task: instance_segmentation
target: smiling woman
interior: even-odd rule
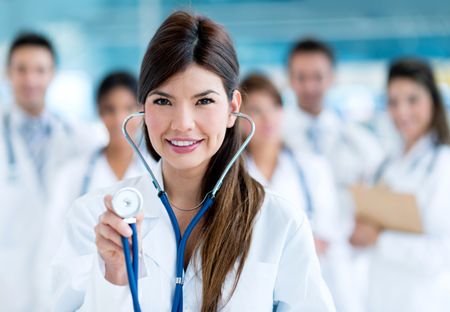
[[[146,123],[149,127],[149,131],[151,143],[150,148],[159,155],[164,155],[165,160],[174,166],[187,168],[199,166],[206,159],[211,158],[218,150],[224,138],[226,129],[234,124],[234,117],[228,113],[238,111],[240,104],[240,95],[238,91],[234,91],[233,98],[230,104],[222,82],[219,76],[198,65],[190,65],[183,72],[176,74],[158,88],[149,93],[145,103]],[[186,154],[182,159],[179,154]]]
[[[239,157],[226,176],[212,206],[202,217],[190,236],[182,262],[184,269],[182,277],[175,275],[175,263],[179,237],[172,234],[171,223],[177,223],[182,235],[198,215],[202,200],[213,188],[224,170],[241,148],[241,135],[235,114],[240,109],[241,97],[238,87],[239,67],[235,50],[226,31],[212,20],[182,12],[175,12],[161,25],[149,45],[141,66],[138,100],[145,109],[145,132],[148,151],[159,161],[155,174],[159,184],[163,185],[173,207],[175,220],[169,218],[146,176],[126,181],[100,193],[87,195],[76,202],[68,218],[70,222],[56,268],[61,277],[57,295],[57,307],[64,310],[81,308],[85,310],[129,310],[132,304],[127,285],[127,276],[120,236],[131,237],[131,232],[127,224],[112,211],[111,195],[124,186],[133,186],[143,194],[144,213],[136,217],[142,256],[139,300],[143,310],[174,311],[190,310],[203,312],[220,310],[231,311],[334,311],[332,300],[321,277],[308,221],[304,215],[278,196],[264,190],[246,171],[243,158]],[[180,299],[172,305],[172,296],[176,281],[177,290],[184,289]],[[73,261],[86,263],[87,254],[92,257],[93,265],[72,266]],[[76,289],[74,285],[86,285],[85,280],[90,280],[88,287],[82,286]],[[73,293],[83,294],[74,298]]]

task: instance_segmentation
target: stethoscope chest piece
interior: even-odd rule
[[[130,187],[126,187],[121,189],[115,193],[112,199],[112,204],[114,212],[120,217],[126,220],[127,219],[134,218],[141,212],[143,204],[143,199],[141,193],[137,189]]]

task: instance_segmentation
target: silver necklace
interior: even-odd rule
[[[182,211],[187,212],[196,210],[200,208],[204,201],[203,199],[197,206],[190,208],[181,208],[177,206],[171,201],[169,199],[169,204],[170,202],[171,206],[180,211]]]

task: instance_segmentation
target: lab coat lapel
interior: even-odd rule
[[[170,219],[166,210],[159,198],[156,191],[151,183],[150,177],[148,177],[147,184],[143,190],[145,194],[144,200],[145,210],[145,216],[144,220],[142,246],[143,244],[143,253],[152,259],[152,260],[164,273],[168,278],[174,280],[176,269],[176,254],[177,250],[176,239]],[[195,255],[197,261],[195,262],[197,266],[194,267],[194,257],[192,257],[187,269],[185,277],[185,285],[189,283],[201,270],[201,260],[198,250]],[[161,161],[154,166],[154,175],[163,188],[163,183],[161,167]]]
[[[49,139],[47,143],[47,158],[44,165],[43,172],[43,177],[45,185],[48,186],[52,183],[54,176],[57,172],[57,168],[61,166],[63,162],[69,158],[69,153],[66,154],[68,144],[73,144],[62,128],[63,127],[52,118],[51,126],[51,130]]]
[[[164,210],[164,208],[159,201],[153,201],[151,204],[161,210],[160,216],[155,219],[145,218],[144,221],[148,225],[147,230],[143,235],[142,243],[143,247],[143,252],[146,256],[150,257],[155,264],[163,271],[168,278],[175,278],[176,242],[174,232],[170,223],[170,220]],[[156,195],[154,199],[158,199]]]
[[[28,191],[34,191],[41,200],[43,196],[42,192],[36,192],[41,189],[38,180],[38,176],[33,164],[29,156],[29,153],[26,146],[23,138],[20,132],[21,122],[21,118],[20,113],[17,108],[13,107],[10,112],[11,124],[11,138],[12,146],[16,164],[16,171],[17,181],[13,183],[18,183],[22,188],[26,189],[25,185],[28,186]]]
[[[165,274],[169,278],[175,278],[176,242],[175,235],[170,222],[170,219],[153,186],[150,178],[147,174],[147,184],[144,190],[144,220],[142,238],[143,253],[152,259],[152,260]],[[161,167],[161,161],[153,167],[155,176],[162,188],[163,186]]]

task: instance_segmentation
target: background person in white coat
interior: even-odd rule
[[[291,201],[297,209],[304,211],[309,217],[312,223],[315,244],[325,280],[334,298],[337,303],[347,300],[351,300],[353,294],[350,288],[353,285],[347,283],[349,262],[347,258],[342,256],[347,240],[342,234],[338,220],[338,204],[334,180],[328,164],[322,156],[300,151],[294,152],[284,145],[282,137],[282,123],[283,117],[282,98],[275,86],[267,77],[259,74],[250,74],[243,79],[240,86],[243,98],[242,111],[252,118],[256,126],[255,134],[247,149],[247,166],[251,175],[264,186]],[[251,130],[246,126],[243,130],[245,137]]]
[[[2,217],[0,221],[0,258],[2,262],[0,269],[0,300],[2,309],[9,311],[37,311],[46,310],[45,306],[50,301],[42,296],[40,282],[36,277],[39,266],[34,260],[38,256],[44,241],[45,231],[49,230],[45,222],[51,190],[50,186],[56,173],[67,160],[83,153],[88,153],[93,150],[95,143],[83,129],[65,121],[46,109],[45,96],[55,72],[55,51],[49,40],[39,34],[27,33],[18,36],[12,43],[7,57],[7,74],[13,93],[14,103],[2,113],[0,123],[1,132],[0,143],[0,195],[2,199]]]
[[[98,88],[96,98],[98,114],[108,133],[109,141],[107,145],[80,159],[76,159],[67,163],[58,175],[55,185],[59,190],[53,203],[57,206],[63,205],[70,206],[72,201],[88,192],[107,187],[120,180],[142,175],[144,169],[131,147],[126,140],[122,132],[122,123],[128,115],[139,111],[140,107],[137,101],[137,79],[128,72],[117,71],[109,73],[101,82]],[[129,132],[138,144],[138,133],[139,121],[133,120],[128,125]]]
[[[352,243],[357,246],[373,248],[370,279],[368,311],[385,312],[403,311],[407,312],[448,311],[450,304],[450,159],[450,136],[443,103],[430,67],[423,61],[415,59],[401,59],[391,65],[388,78],[388,87],[389,111],[403,140],[403,148],[401,152],[388,158],[380,169],[381,181],[395,191],[415,194],[420,210],[424,234],[414,234],[381,229],[365,221],[359,220],[352,236]]]
[[[198,17],[182,12],[175,12],[164,21],[150,43],[142,63],[138,98],[145,108],[146,139],[151,153],[161,158],[155,173],[159,182],[166,190],[182,233],[200,208],[202,199],[212,188],[224,169],[241,146],[241,133],[233,113],[239,111],[241,98],[238,88],[239,67],[236,54],[230,38],[223,28],[205,17]],[[189,311],[334,311],[331,297],[321,277],[308,221],[304,214],[280,198],[264,190],[262,186],[247,174],[242,155],[232,167],[216,197],[214,204],[195,229],[189,240],[183,264],[185,270],[184,287],[184,310]],[[132,306],[119,235],[130,236],[128,224],[111,212],[111,194],[126,184],[142,191],[145,206],[143,215],[138,216],[138,227],[141,234],[142,274],[139,279],[141,292],[140,300],[143,311],[170,311],[175,283],[176,239],[173,233],[170,219],[151,184],[151,180],[146,175],[114,186],[106,191],[90,194],[78,200],[70,213],[66,235],[55,268],[60,280],[56,293],[56,311],[79,309],[83,311],[105,310],[129,311]],[[85,295],[76,288],[83,283],[88,285]]]
[[[127,116],[138,111],[140,107],[137,101],[137,79],[127,72],[118,71],[108,74],[99,85],[96,98],[98,114],[109,134],[109,141],[107,145],[84,157],[78,158],[68,162],[59,171],[52,189],[58,190],[52,196],[49,206],[50,211],[48,223],[52,229],[48,234],[48,239],[44,250],[41,250],[42,267],[47,268],[39,271],[42,276],[41,288],[46,280],[44,276],[51,276],[51,263],[47,260],[53,258],[55,254],[55,246],[59,246],[62,233],[65,215],[75,199],[89,192],[110,186],[121,180],[142,175],[144,171],[143,167],[122,133],[122,123]],[[141,123],[136,119],[127,125],[130,133],[138,144],[139,140],[136,136],[138,128]],[[50,282],[47,288],[51,297],[51,287]]]
[[[348,190],[349,186],[360,182],[370,176],[376,169],[383,158],[382,152],[375,138],[365,129],[357,125],[343,120],[332,110],[324,106],[325,99],[327,92],[332,86],[334,79],[334,68],[335,58],[332,50],[326,43],[313,39],[304,39],[293,46],[289,59],[289,73],[291,86],[297,98],[295,107],[286,111],[285,130],[284,136],[287,144],[294,150],[302,153],[309,152],[324,156],[332,169],[338,194],[339,208],[339,215],[338,222],[340,235],[349,237],[354,226],[353,205]],[[361,311],[365,294],[363,286],[367,284],[368,261],[366,255],[354,252],[348,243],[348,256],[353,270],[348,273],[347,280],[355,285],[349,288],[348,300],[335,303],[340,311]]]

